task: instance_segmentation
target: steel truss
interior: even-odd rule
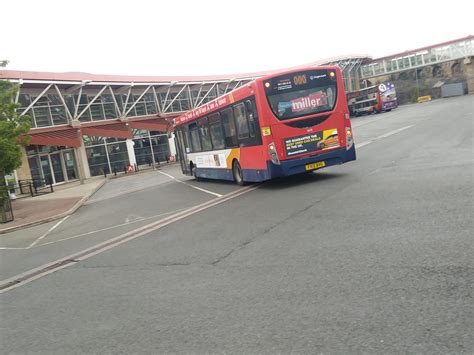
[[[217,81],[187,82],[177,82],[179,81],[154,83],[142,82],[103,82],[85,81],[77,82],[73,81],[67,82],[61,81],[10,79],[21,87],[15,101],[18,103],[22,94],[31,96],[31,102],[26,106],[19,109],[20,115],[29,115],[32,119],[32,128],[39,127],[36,123],[34,111],[35,107],[48,107],[51,115],[51,107],[54,106],[48,96],[56,95],[59,99],[67,121],[60,124],[70,124],[74,121],[84,121],[86,113],[91,115],[90,110],[93,105],[101,106],[101,112],[105,112],[104,107],[105,97],[112,102],[117,114],[116,119],[125,119],[129,117],[138,117],[154,115],[167,116],[174,116],[187,111],[215,98],[225,94],[255,79],[249,78],[221,80]],[[141,104],[148,104],[146,114],[132,115],[134,108]],[[41,127],[56,126],[51,116],[49,120],[51,124],[47,125],[42,124]],[[82,103],[81,98],[87,95],[87,104]],[[92,121],[99,121],[91,116]]]
[[[339,66],[343,75],[345,87],[347,91],[351,91],[356,89],[352,84],[351,77],[353,76],[357,77],[359,68],[363,62],[368,59],[365,57],[350,57],[346,58],[337,60],[324,63],[324,65],[328,65]]]

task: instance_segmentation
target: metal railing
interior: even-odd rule
[[[15,188],[15,190],[20,192],[20,195],[29,195],[33,197],[36,196],[54,192],[52,183],[47,181],[44,179],[30,179],[26,180],[18,180],[18,188]]]

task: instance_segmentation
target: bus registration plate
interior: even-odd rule
[[[323,161],[314,163],[310,164],[307,164],[305,167],[307,171],[316,169],[321,168],[325,166],[325,162]]]

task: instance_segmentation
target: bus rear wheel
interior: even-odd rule
[[[239,186],[244,186],[245,184],[244,180],[243,179],[243,175],[242,170],[238,161],[236,160],[234,160],[232,167],[232,169],[234,180]]]

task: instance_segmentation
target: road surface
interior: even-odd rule
[[[112,180],[85,205],[69,218],[1,236],[1,275],[4,280],[71,256],[69,264],[1,294],[2,353],[330,353],[474,353],[473,175],[473,139],[474,95],[401,107],[389,113],[355,118],[353,124],[358,157],[356,162],[321,170],[311,175],[296,176],[241,188],[230,183],[214,181],[196,181],[180,174],[178,165],[135,177]]]

